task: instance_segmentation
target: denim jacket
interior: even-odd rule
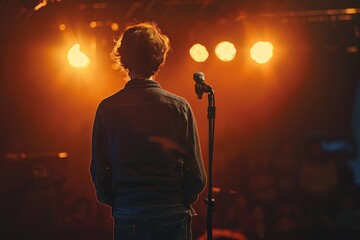
[[[186,100],[161,88],[157,82],[152,80],[132,79],[125,85],[124,89],[105,99],[99,104],[94,121],[92,141],[92,156],[90,168],[91,175],[96,191],[98,200],[102,203],[118,208],[136,206],[166,204],[183,204],[187,207],[198,198],[198,194],[204,189],[206,178],[201,152],[196,123],[190,106]]]

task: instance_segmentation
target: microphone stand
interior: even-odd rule
[[[215,210],[215,199],[213,199],[212,195],[212,175],[213,169],[212,165],[213,161],[214,139],[215,121],[215,112],[216,112],[214,91],[209,85],[199,84],[195,84],[195,91],[199,99],[201,99],[204,92],[208,92],[208,106],[207,113],[209,132],[208,139],[209,143],[208,147],[209,153],[208,182],[208,196],[205,200],[205,204],[207,205],[207,239],[212,240],[212,227],[213,229],[212,218],[213,213]]]

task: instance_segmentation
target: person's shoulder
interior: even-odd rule
[[[180,104],[188,105],[188,104],[187,100],[183,97],[167,90],[162,88],[159,90],[162,92],[162,96],[167,99],[169,100],[173,100],[175,102],[182,103]]]
[[[108,96],[101,100],[98,106],[99,109],[105,108],[113,103],[119,95],[121,91],[121,90],[117,92],[109,96]]]
[[[183,97],[173,93],[166,90],[162,89],[163,93],[163,97],[168,101],[172,102],[177,105],[180,105],[186,107],[190,107],[190,106],[187,100]]]

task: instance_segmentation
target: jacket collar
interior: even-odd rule
[[[133,88],[161,88],[161,87],[158,82],[154,81],[155,80],[143,79],[130,79],[126,84],[124,88],[126,89]]]

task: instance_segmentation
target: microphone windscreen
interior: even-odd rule
[[[196,72],[193,74],[193,78],[197,84],[199,84],[205,81],[205,78],[204,73],[200,72]]]

